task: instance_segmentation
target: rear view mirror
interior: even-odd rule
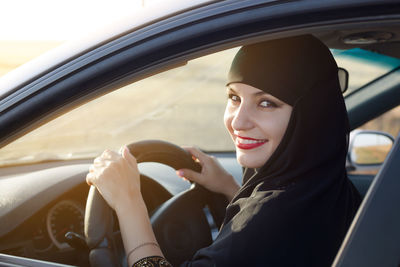
[[[339,82],[341,90],[342,94],[343,93],[348,89],[348,85],[349,75],[347,70],[343,68],[339,67],[338,70],[338,74]]]
[[[356,167],[369,166],[375,166],[379,165],[383,163],[391,148],[394,142],[394,138],[390,135],[386,133],[375,131],[359,131],[361,132],[356,132],[352,138],[349,150],[350,164]]]

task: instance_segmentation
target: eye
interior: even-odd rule
[[[228,99],[233,102],[240,102],[240,97],[234,94],[230,93],[228,95]]]
[[[273,102],[269,100],[262,100],[261,102],[260,100],[259,106],[260,106],[264,108],[278,107],[277,106],[277,105]]]

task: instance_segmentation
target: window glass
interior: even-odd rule
[[[338,66],[343,68],[347,70],[349,74],[348,88],[344,95],[346,95],[359,88],[360,88],[387,73],[400,66],[400,59],[395,58],[357,48],[354,49],[346,50],[331,49],[331,51],[334,56]]]
[[[225,86],[227,74],[233,57],[238,49],[233,49],[200,58],[189,62],[185,65],[131,84],[76,109],[39,128],[0,150],[0,161],[3,165],[46,160],[82,158],[92,157],[97,155],[107,148],[116,150],[123,145],[140,140],[153,139],[160,139],[180,145],[195,145],[206,151],[234,151],[234,146],[223,124],[223,115],[227,99]]]
[[[385,136],[380,136],[375,133],[372,133],[373,139],[365,140],[361,148],[356,148],[356,144],[353,144],[354,148],[350,153],[357,153],[357,149],[360,149],[360,163],[366,163],[370,162],[372,164],[365,164],[357,165],[350,169],[348,173],[353,175],[358,174],[373,175],[377,174],[381,166],[374,163],[383,161],[389,152],[393,142],[388,142],[389,139]],[[360,131],[366,130],[369,131],[378,131],[390,135],[394,138],[396,138],[400,130],[400,106],[397,107],[370,121],[361,126],[352,132],[352,135]],[[363,136],[360,136],[354,140],[362,143],[363,139]],[[379,141],[380,145],[376,143],[381,139],[386,139],[385,143]],[[364,135],[368,137],[368,134]],[[356,164],[358,164],[356,159]]]
[[[388,133],[395,138],[396,138],[399,133],[400,129],[400,106],[397,106],[397,107],[372,120],[366,123],[358,128],[360,130],[373,130],[380,131]]]
[[[234,146],[223,124],[223,115],[227,98],[225,88],[226,76],[232,60],[238,49],[234,48],[190,61],[185,65],[153,76],[126,86],[78,108],[35,130],[5,147],[0,150],[0,165],[20,164],[51,160],[62,160],[95,157],[106,148],[117,150],[122,145],[141,140],[150,139],[161,139],[180,145],[195,145],[206,151],[234,151]],[[360,87],[393,69],[400,61],[370,52],[353,49],[348,51],[332,50],[339,65],[350,71],[350,88]],[[392,125],[397,123],[388,123]]]

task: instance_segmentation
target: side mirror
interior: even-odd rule
[[[342,93],[346,92],[346,91],[348,88],[349,74],[347,70],[343,68],[339,67],[338,70],[338,74],[339,82],[341,90]]]
[[[356,170],[360,169],[371,170],[375,169],[381,165],[384,161],[390,150],[394,142],[394,138],[389,134],[383,132],[375,131],[356,131],[352,134],[350,144],[348,156],[351,167],[352,165]]]

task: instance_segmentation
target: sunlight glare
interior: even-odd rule
[[[116,0],[112,1],[102,0],[34,0],[2,0],[0,6],[0,22],[2,26],[0,30],[0,40],[53,40],[62,41],[71,39],[75,36],[92,28],[97,25],[110,22],[118,19],[125,14],[133,12],[131,10],[142,8],[144,0]]]

